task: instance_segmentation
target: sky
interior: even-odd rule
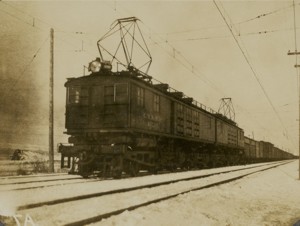
[[[235,120],[248,136],[274,143],[278,147],[296,154],[298,153],[298,101],[297,74],[294,66],[296,61],[295,56],[287,56],[288,51],[295,52],[294,18],[292,1],[246,1],[170,1],[0,1],[0,126],[0,146],[34,147],[47,150],[48,140],[48,123],[50,32],[50,28],[54,27],[54,71],[55,143],[67,142],[64,125],[65,109],[65,78],[83,76],[84,66],[98,56],[97,41],[109,30],[111,25],[116,19],[134,16],[140,19],[139,23],[153,60],[148,74],[193,98],[199,102],[217,111],[222,97],[231,97],[235,111]],[[300,26],[300,1],[295,1],[296,26]],[[116,44],[112,43],[110,47],[114,48]],[[299,35],[295,38],[299,42]]]

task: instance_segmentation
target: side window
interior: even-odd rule
[[[177,106],[177,114],[178,118],[182,118],[183,121],[184,116],[183,105],[182,105],[178,103]]]
[[[205,121],[203,123],[206,128],[206,129],[211,130],[213,126],[213,118],[207,115],[205,115],[205,120],[204,118]],[[220,123],[217,124],[219,130],[220,127]]]
[[[88,105],[88,88],[86,87],[81,87],[80,100],[80,104],[84,105]]]
[[[192,110],[188,108],[186,108],[186,134],[191,136],[192,134]]]
[[[154,94],[153,102],[153,106],[154,112],[159,112],[160,110],[160,96],[156,94]]]
[[[241,130],[239,132],[240,136],[240,140],[243,140],[243,134]]]
[[[88,105],[88,89],[87,87],[73,86],[68,88],[68,104],[75,104]]]
[[[127,101],[128,99],[128,87],[127,83],[118,83],[120,84],[115,84],[114,91],[115,92],[114,94],[115,98],[114,96],[114,102],[119,103],[123,103]]]
[[[177,114],[177,120],[176,118],[177,123],[176,130],[178,134],[184,134],[184,110],[183,105],[182,105],[178,103],[176,105],[177,110],[176,108]]]
[[[128,87],[127,83],[117,83],[117,84],[106,86],[104,86],[104,104],[125,103],[128,99]]]
[[[136,95],[137,99],[137,106],[145,107],[144,106],[144,92],[145,92],[143,88],[139,87],[137,87],[137,91]]]
[[[114,102],[114,86],[104,86],[104,104],[113,104]]]
[[[199,137],[199,113],[197,111],[193,111],[193,119],[194,127],[193,125],[194,133],[194,137]]]
[[[103,87],[101,86],[93,86],[92,88],[91,86],[90,97],[91,105],[94,106],[101,105],[103,101]]]

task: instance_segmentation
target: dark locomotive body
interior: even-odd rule
[[[180,92],[173,90],[166,84],[159,83],[154,85],[151,81],[151,77],[134,70],[130,71],[114,72],[103,70],[92,75],[69,79],[65,85],[67,89],[66,122],[67,133],[70,137],[68,146],[60,145],[59,150],[62,154],[62,166],[65,167],[64,159],[68,156],[68,166],[70,166],[70,158],[72,158],[72,171],[77,171],[84,176],[97,172],[105,176],[120,176],[123,171],[134,176],[140,170],[156,171],[161,169],[192,168],[198,168],[237,164],[244,159],[244,137],[243,130],[237,126],[234,122],[219,114],[205,110],[205,106],[198,103],[191,98],[186,97]]]

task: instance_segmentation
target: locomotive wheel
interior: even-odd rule
[[[134,177],[138,175],[139,171],[139,166],[138,164],[134,162],[130,162],[129,165],[129,171],[130,175]]]
[[[120,170],[115,170],[113,177],[115,179],[120,179],[122,176],[122,171]]]
[[[84,165],[80,165],[79,168],[79,172],[78,172],[80,176],[84,177],[82,178],[87,178],[91,175],[93,174],[93,173],[88,166]]]
[[[151,173],[155,175],[158,174],[158,168],[156,167],[154,167],[149,170],[150,172]]]
[[[89,176],[89,174],[80,174],[81,177],[87,179]]]
[[[88,178],[89,176],[93,174],[92,166],[93,160],[94,162],[95,156],[93,155],[89,155],[85,152],[81,152],[83,153],[80,153],[78,164],[78,171],[79,175],[80,175],[84,178]]]

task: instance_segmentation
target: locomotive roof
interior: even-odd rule
[[[237,123],[223,115],[214,111],[214,110],[198,102],[192,98],[187,96],[182,92],[178,91],[167,84],[163,83],[144,73],[135,69],[124,71],[119,72],[105,71],[101,71],[87,75],[75,78],[68,78],[65,86],[76,81],[76,83],[84,81],[97,80],[101,76],[112,76],[123,77],[133,79],[157,90],[167,95],[172,97],[185,104],[195,107],[220,119],[234,126],[238,127]]]

